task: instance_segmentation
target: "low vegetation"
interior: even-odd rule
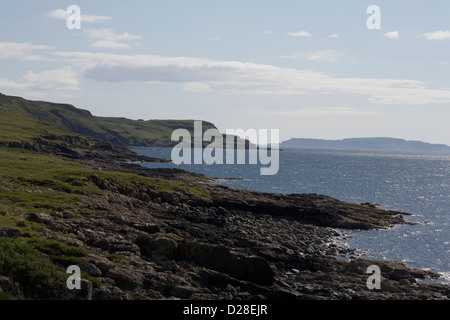
[[[68,149],[79,150],[87,149],[96,142],[87,137],[80,136],[65,129],[52,126],[28,117],[23,109],[12,110],[1,106],[2,96],[0,98],[0,229],[20,229],[20,236],[13,238],[0,237],[0,275],[9,277],[22,285],[27,297],[50,298],[66,284],[67,275],[65,269],[68,265],[84,263],[89,252],[86,248],[78,247],[70,243],[70,235],[59,234],[57,239],[47,239],[44,234],[45,225],[29,219],[31,213],[49,214],[71,212],[74,219],[83,219],[90,215],[85,213],[94,210],[89,204],[92,197],[110,197],[116,193],[131,196],[147,193],[156,195],[160,192],[183,192],[205,198],[209,197],[207,190],[201,186],[168,180],[140,176],[136,174],[116,171],[105,171],[86,167],[81,161],[54,155],[41,146],[58,143]],[[125,256],[111,254],[107,258],[123,265],[130,264]],[[96,288],[101,283],[94,277],[85,274],[81,276],[91,281]],[[12,295],[0,292],[0,299],[16,299]],[[27,105],[16,101],[22,108]]]

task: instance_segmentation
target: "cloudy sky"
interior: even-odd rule
[[[281,141],[294,137],[338,139],[352,137],[376,137],[385,136],[450,144],[450,1],[372,1],[350,0],[345,1],[183,0],[148,1],[90,0],[52,1],[4,0],[0,7],[0,92],[29,99],[71,103],[98,116],[117,116],[135,119],[199,119],[214,122],[220,129],[253,128],[280,129]],[[81,29],[67,28],[67,7],[77,5],[81,10]],[[380,7],[380,29],[369,29],[367,8],[374,4]]]

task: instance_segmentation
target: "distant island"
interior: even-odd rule
[[[414,141],[395,138],[381,137],[375,138],[351,138],[339,140],[308,139],[304,138],[293,138],[283,142],[280,145],[281,148],[294,148],[317,149],[349,150],[374,151],[388,151],[411,152],[427,152],[450,153],[450,147],[443,144],[433,144],[420,141]]]

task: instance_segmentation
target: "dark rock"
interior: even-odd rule
[[[51,231],[43,227],[41,227],[37,230],[42,233],[43,237],[49,239],[53,238],[53,235]]]
[[[0,228],[0,237],[13,238],[19,237],[22,233],[19,229],[4,228]]]
[[[50,216],[55,219],[59,219],[63,218],[63,214],[60,212],[54,212],[50,213]]]
[[[86,258],[99,269],[102,273],[103,274],[107,274],[109,270],[113,268],[115,265],[113,262],[104,257],[97,255],[93,254],[89,254]]]
[[[85,279],[80,279],[81,289],[71,289],[73,290],[65,289],[64,290],[59,292],[55,292],[55,295],[60,297],[60,300],[92,300],[93,286],[92,282]]]
[[[102,274],[101,270],[95,265],[91,263],[80,263],[82,264],[78,264],[82,273],[85,273],[92,276],[97,277],[101,276]]]
[[[178,244],[177,259],[192,260],[197,264],[209,268],[225,273],[237,278],[252,281],[259,284],[269,284],[273,283],[275,274],[270,266],[265,259],[255,256],[247,257],[243,255],[231,252],[228,248],[220,245],[212,245],[190,241],[183,241]]]
[[[138,246],[132,242],[127,240],[111,238],[107,238],[105,239],[101,239],[95,240],[92,244],[93,246],[101,248],[103,250],[110,252],[127,251],[132,252],[138,255],[140,251]]]
[[[68,211],[64,211],[62,214],[64,219],[71,219],[75,218],[75,216],[72,212]]]
[[[22,286],[11,278],[10,277],[0,276],[0,292],[3,292],[7,294],[12,295],[16,297],[24,297],[24,292]]]
[[[54,220],[50,215],[44,213],[40,213],[30,212],[28,215],[28,219],[33,222],[42,223],[48,225],[52,224]]]
[[[141,239],[140,245],[141,253],[156,260],[173,260],[177,251],[178,244],[174,240],[167,237],[158,237],[154,239],[148,239],[143,241],[143,243]]]
[[[200,293],[200,290],[197,289],[192,287],[186,286],[175,286],[170,290],[170,294],[176,297],[183,299],[189,299],[195,294]]]
[[[400,279],[398,283],[400,284],[398,285],[411,285],[411,283],[408,279],[404,278],[403,278],[401,279]]]
[[[156,224],[152,223],[141,223],[139,224],[134,224],[133,227],[137,229],[145,232],[151,234],[157,233],[161,231],[159,227]]]
[[[121,289],[126,290],[134,290],[138,288],[138,287],[142,287],[144,279],[143,275],[138,273],[132,273],[125,267],[116,266],[108,271],[107,276],[115,281],[115,285]]]

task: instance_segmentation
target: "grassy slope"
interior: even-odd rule
[[[6,96],[0,94],[0,108],[9,112],[15,112],[23,116],[35,119],[44,122],[53,126],[66,129],[70,131],[110,142],[115,145],[126,146],[173,146],[176,144],[170,140],[173,130],[180,128],[184,128],[193,133],[194,120],[151,120],[145,121],[122,118],[104,117],[93,116],[89,111],[76,108],[71,105],[37,101],[31,101],[18,97]],[[215,128],[214,125],[208,122],[203,122],[203,130]]]
[[[60,157],[55,157],[50,154],[6,146],[5,142],[13,142],[19,145],[24,142],[35,142],[51,136],[53,141],[59,137],[78,137],[70,132],[26,117],[13,111],[0,107],[0,228],[12,228],[21,230],[21,236],[13,239],[0,237],[0,275],[11,276],[25,287],[26,291],[34,294],[41,299],[53,294],[55,289],[65,285],[66,274],[63,266],[82,261],[88,250],[73,246],[63,240],[67,236],[61,234],[62,239],[57,241],[42,238],[42,224],[33,222],[28,219],[30,213],[45,213],[69,211],[82,220],[89,211],[89,196],[94,195],[105,195],[108,191],[102,186],[109,185],[121,186],[122,190],[135,189],[143,191],[187,191],[200,197],[209,197],[207,191],[200,186],[160,179],[148,178],[128,173],[96,170],[83,167],[81,162]],[[10,297],[1,294],[0,299]]]

